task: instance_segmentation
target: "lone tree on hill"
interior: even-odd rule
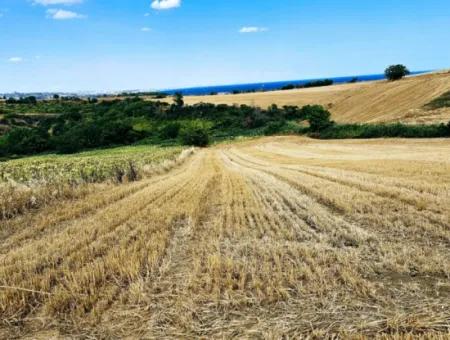
[[[406,76],[410,74],[410,72],[406,66],[399,64],[397,65],[392,65],[388,67],[385,71],[386,78],[391,81],[399,80]]]

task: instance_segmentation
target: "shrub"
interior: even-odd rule
[[[209,132],[207,128],[202,124],[198,122],[193,122],[187,126],[182,129],[180,135],[182,143],[185,145],[204,147],[208,146],[210,141]]]
[[[433,100],[429,103],[425,105],[425,108],[430,109],[435,109],[447,107],[450,107],[450,91],[447,92],[443,94],[439,97]]]
[[[162,99],[167,98],[167,94],[163,93],[159,93],[153,96],[155,97],[153,98],[158,99]]]
[[[7,113],[3,116],[5,117],[3,118],[8,120],[20,118],[20,116],[18,114],[14,113]]]
[[[406,76],[410,74],[410,71],[403,65],[400,64],[396,65],[392,65],[387,68],[386,67],[385,74],[386,78],[391,81],[399,80]]]
[[[334,81],[330,79],[324,79],[326,80],[322,80],[312,81],[298,87],[303,88],[320,87],[333,85],[334,83]]]
[[[288,84],[284,86],[280,89],[283,90],[291,90],[296,88],[297,87],[293,84]]]
[[[45,132],[35,129],[19,128],[15,128],[5,135],[2,143],[6,153],[13,154],[31,154],[40,152],[45,151],[48,147],[48,137]]]
[[[266,135],[273,135],[281,132],[287,123],[284,121],[275,121],[270,123],[264,128],[263,133]]]
[[[184,106],[183,94],[180,92],[176,92],[173,97],[174,102],[176,106],[180,108]]]
[[[337,139],[360,138],[379,138],[390,137],[413,138],[433,138],[450,136],[450,122],[447,126],[443,124],[425,125],[409,125],[398,123],[393,124],[352,124],[334,125],[322,131],[316,135],[316,137],[326,139]]]
[[[323,130],[329,127],[335,123],[331,119],[331,113],[323,107],[319,105],[306,105],[301,110],[303,116],[306,117],[309,122],[311,131],[316,132]]]
[[[160,129],[159,134],[160,138],[165,139],[173,139],[178,138],[181,127],[180,123],[176,122],[172,122],[174,123],[169,123],[165,125]]]

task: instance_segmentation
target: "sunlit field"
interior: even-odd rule
[[[181,158],[179,149],[140,151],[132,158],[137,161],[176,159],[175,163],[162,172],[140,172],[137,179],[88,184],[102,189],[86,190],[81,197],[62,197],[32,209],[24,209],[2,218],[0,232],[0,337],[152,338],[277,338],[326,337],[445,338],[450,336],[450,141],[443,139],[400,139],[321,141],[298,137],[269,137],[199,149]],[[21,174],[14,179],[44,179],[46,175],[29,166],[46,158],[36,158],[6,163],[2,172]],[[77,162],[104,159],[102,153],[82,156],[58,158],[58,163],[76,169]],[[129,153],[114,155],[127,163]]]
[[[426,106],[429,102],[446,92],[450,90],[450,73],[446,71],[437,73],[421,75],[405,79],[399,82],[391,82],[381,81],[339,85],[282,91],[275,91],[239,94],[233,95],[191,96],[185,98],[186,103],[191,104],[202,102],[220,104],[239,105],[244,104],[252,106],[268,107],[274,103],[279,106],[288,105],[296,105],[301,106],[311,104],[320,104],[327,108],[332,114],[333,119],[341,123],[376,123],[385,122],[390,123],[395,122],[429,124],[434,123],[447,123],[450,119],[450,108],[431,108]]]

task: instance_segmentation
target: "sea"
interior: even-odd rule
[[[315,81],[329,79],[333,80],[335,84],[347,83],[355,79],[359,82],[382,80],[386,79],[385,74],[374,74],[370,75],[361,75],[327,78],[317,78],[311,79],[293,80],[270,82],[228,85],[212,86],[196,87],[162,90],[161,92],[171,95],[180,91],[184,95],[208,95],[213,93],[216,94],[227,94],[235,92],[233,91],[248,92],[272,91],[280,89],[284,86],[291,84],[298,85],[303,85],[310,82]],[[432,71],[416,71],[411,73],[411,75],[416,75],[426,73]]]

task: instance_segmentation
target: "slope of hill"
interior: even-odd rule
[[[201,96],[191,96],[184,98],[187,104],[203,102],[230,104],[245,104],[266,107],[274,103],[280,106],[285,105],[296,105],[301,106],[309,104],[320,104],[328,108],[332,113],[335,120],[339,122],[386,122],[431,123],[448,122],[450,118],[450,107],[435,109],[425,108],[426,104],[450,90],[450,72],[441,72],[411,77],[395,82],[380,81],[363,83],[345,84],[325,87],[279,91],[229,95]]]

